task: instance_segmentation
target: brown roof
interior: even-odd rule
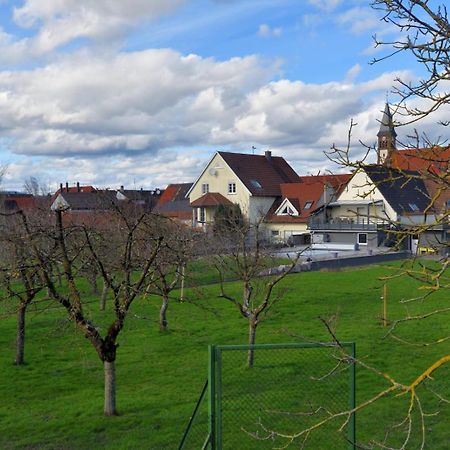
[[[285,183],[293,183],[299,181],[299,177],[289,164],[282,157],[223,152],[218,152],[228,165],[254,196],[277,196],[281,195],[280,184]]]
[[[210,192],[205,194],[191,203],[191,207],[203,207],[223,205],[228,205],[230,206],[234,204],[221,194],[214,192]]]

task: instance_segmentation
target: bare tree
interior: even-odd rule
[[[425,71],[425,76],[414,82],[408,82],[398,78],[394,90],[400,100],[397,104],[397,111],[403,118],[405,123],[415,122],[444,106],[449,104],[450,100],[447,84],[450,80],[450,25],[446,4],[427,0],[372,0],[372,7],[382,13],[382,20],[391,24],[395,27],[399,35],[394,41],[379,40],[375,35],[375,46],[387,48],[388,52],[380,58],[373,59],[373,63],[392,57],[403,52],[411,54]],[[450,122],[444,120],[443,125],[448,125]],[[415,100],[420,100],[419,105]],[[413,101],[413,105],[407,103]]]
[[[0,272],[0,284],[6,292],[4,300],[13,303],[17,318],[16,337],[16,350],[15,365],[23,365],[25,362],[25,347],[26,313],[28,308],[37,295],[44,287],[38,275],[38,268],[32,254],[29,250],[25,243],[23,234],[17,221],[17,217],[2,213],[1,241],[2,245],[2,256]]]
[[[25,192],[30,194],[34,196],[36,196],[43,195],[41,196],[49,195],[50,191],[50,190],[49,186],[41,181],[36,177],[32,176],[29,176],[29,177],[25,179],[23,186]]]
[[[161,303],[159,321],[160,331],[164,332],[168,330],[167,312],[169,307],[170,297],[171,292],[178,287],[180,283],[185,276],[185,267],[192,254],[192,241],[191,230],[187,229],[185,225],[176,223],[161,217],[159,221],[160,226],[164,229],[165,240],[154,262],[154,269],[147,288],[147,293],[152,291],[158,294],[161,298]]]
[[[273,291],[275,286],[290,273],[298,261],[300,254],[295,255],[287,266],[282,266],[275,270],[271,270],[274,264],[274,258],[265,246],[262,237],[261,222],[252,225],[245,222],[232,220],[229,227],[222,227],[222,232],[213,236],[214,247],[213,265],[219,273],[221,292],[220,296],[234,304],[240,313],[248,322],[248,345],[255,345],[257,328],[263,317],[269,310],[283,296]],[[227,293],[227,287],[224,283],[226,273],[239,280],[242,284],[242,298]],[[253,367],[254,359],[254,352],[251,348],[248,353],[247,364],[249,368]]]
[[[117,339],[124,326],[130,306],[146,285],[155,259],[160,248],[163,237],[153,235],[152,217],[145,213],[135,215],[118,208],[103,218],[102,229],[90,229],[85,225],[67,226],[64,222],[64,213],[60,210],[55,211],[55,225],[53,229],[41,233],[33,228],[23,211],[16,213],[21,217],[27,243],[32,250],[38,266],[41,278],[47,287],[50,297],[65,308],[69,318],[94,347],[103,364],[105,381],[104,414],[108,416],[117,415],[116,402],[116,387],[115,364],[117,353]],[[95,325],[85,310],[83,294],[76,281],[80,254],[87,249],[98,267],[101,275],[113,293],[114,319],[107,328],[106,333],[102,336],[99,326]],[[55,250],[51,256],[52,260],[59,259],[63,268],[65,284],[62,289],[54,282],[48,254],[42,244],[43,239],[55,242]],[[103,260],[98,249],[100,240],[104,246],[108,242],[112,243],[109,249],[116,256],[107,261]]]

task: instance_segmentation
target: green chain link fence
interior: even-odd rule
[[[206,403],[202,395],[189,428],[185,434],[184,444],[179,447],[185,450],[206,448],[216,450],[260,450],[277,448],[326,450],[353,449],[355,441],[355,418],[353,414],[328,420],[333,414],[351,410],[355,404],[355,344],[345,343],[340,346],[332,344],[263,344],[250,347],[254,352],[254,366],[250,370],[247,366],[247,356],[250,346],[210,346],[210,362],[208,388],[208,413],[209,431],[205,427]],[[324,422],[319,428],[304,432],[320,422]],[[291,441],[289,436],[300,435]],[[209,438],[209,445],[202,446]]]

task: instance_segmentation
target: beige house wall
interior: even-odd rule
[[[299,234],[303,233],[308,232],[306,223],[264,223],[264,229],[267,237],[275,241],[285,242],[291,235]],[[279,233],[274,235],[273,232]]]
[[[375,217],[381,220],[397,221],[397,214],[385,200],[383,196],[377,187],[373,183],[363,170],[358,170],[338,198],[337,201],[353,201],[357,200],[376,201],[383,201],[383,206],[371,206],[370,213],[371,217]],[[347,211],[339,211],[343,208],[333,208],[333,217],[357,217],[354,211],[356,207],[347,207]]]
[[[276,197],[264,197],[252,196],[250,192],[247,188],[226,163],[221,156],[217,153],[206,167],[192,188],[189,194],[189,200],[191,203],[204,195],[202,191],[202,184],[209,184],[209,192],[216,192],[221,194],[233,203],[239,204],[243,215],[253,223],[259,222],[267,212],[273,203]],[[228,187],[229,183],[236,183],[236,193],[232,194],[228,192]],[[213,219],[213,212],[209,214],[206,210],[209,221]]]

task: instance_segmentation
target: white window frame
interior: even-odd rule
[[[368,245],[368,233],[358,233],[357,237],[357,241],[358,245]],[[361,243],[360,240],[360,236],[361,236],[364,235],[366,236],[366,241],[365,243]]]
[[[237,193],[237,189],[236,182],[229,182],[228,185],[228,194],[233,195]]]
[[[201,223],[205,223],[206,221],[206,212],[204,207],[200,207],[198,211],[198,222]]]
[[[203,183],[201,187],[202,193],[203,194],[207,194],[209,191],[209,183]]]

